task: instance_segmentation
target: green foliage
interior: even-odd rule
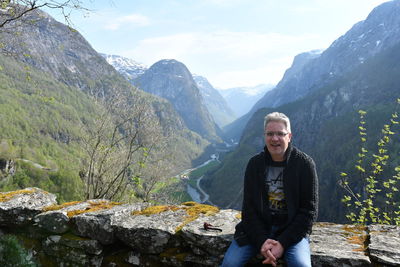
[[[358,159],[354,167],[358,173],[360,187],[355,189],[354,185],[358,183],[349,184],[349,175],[345,172],[341,172],[340,185],[349,193],[342,198],[342,202],[349,208],[349,212],[346,216],[351,222],[361,224],[377,223],[384,224],[393,224],[400,225],[400,200],[395,198],[398,193],[398,184],[400,184],[400,166],[394,167],[394,174],[390,177],[385,171],[388,167],[390,159],[388,151],[393,137],[396,133],[393,129],[399,125],[397,110],[392,114],[389,123],[384,125],[381,131],[381,137],[377,143],[376,153],[370,153],[366,147],[367,139],[367,133],[365,116],[368,112],[361,110],[359,111],[360,117],[359,133],[360,139],[360,149],[357,155]],[[400,105],[400,99],[398,99],[396,104]]]
[[[17,174],[8,177],[0,182],[0,187],[2,191],[11,191],[28,187],[37,187],[50,192],[55,193],[59,202],[64,202],[81,199],[82,197],[82,183],[76,172],[64,169],[62,170],[50,170],[38,168],[30,162],[25,162],[21,160],[17,161]]]
[[[16,237],[11,235],[5,235],[0,238],[0,265],[8,267],[9,266],[31,267],[38,266],[33,260],[31,254],[21,245]]]
[[[58,82],[46,74],[32,69],[26,70],[24,65],[13,60],[0,55],[0,64],[4,67],[0,74],[0,158],[17,162],[16,175],[7,177],[0,182],[0,190],[4,191],[17,189],[29,186],[37,186],[56,194],[60,201],[65,201],[81,199],[81,192],[82,184],[78,176],[79,164],[79,158],[83,151],[78,142],[84,134],[82,124],[92,125],[91,114],[96,112],[96,108],[87,96],[77,89]],[[26,77],[28,70],[30,79]]]

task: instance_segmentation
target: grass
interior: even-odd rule
[[[189,179],[197,179],[199,178],[209,171],[214,170],[220,163],[220,162],[213,160],[215,161],[211,161],[207,164],[190,172],[189,177]]]

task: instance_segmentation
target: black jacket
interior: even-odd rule
[[[234,238],[239,245],[252,244],[259,250],[267,238],[272,238],[279,241],[285,249],[290,246],[298,242],[304,237],[311,232],[312,225],[317,216],[318,202],[318,182],[315,164],[311,157],[302,152],[290,144],[286,152],[286,165],[283,172],[283,179],[285,199],[288,211],[288,220],[280,229],[275,236],[271,236],[271,215],[269,211],[268,195],[265,180],[266,166],[271,165],[272,159],[267,149],[250,159],[246,169],[244,181],[244,190],[242,212],[242,221],[237,225]]]

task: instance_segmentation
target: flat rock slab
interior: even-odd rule
[[[371,259],[374,261],[385,264],[391,266],[400,266],[400,226],[388,225],[372,225],[368,226],[370,237],[369,251]]]
[[[209,216],[202,214],[195,220],[185,225],[182,229],[181,236],[187,243],[204,251],[209,255],[217,256],[224,254],[230,243],[233,239],[236,224],[240,222],[240,212],[233,210],[222,210],[217,213]],[[208,223],[214,227],[220,229],[221,231],[214,229],[205,229],[204,223]]]
[[[0,193],[0,226],[8,226],[23,225],[30,222],[34,216],[42,212],[43,207],[54,205],[57,204],[55,195],[47,192],[41,189],[32,187],[34,188],[28,188],[21,190]]]
[[[223,256],[228,248],[233,238],[236,224],[240,222],[240,213],[236,210],[221,210],[213,215],[200,214],[198,218],[184,226],[179,234],[183,239],[185,243],[189,244],[193,253],[185,258],[185,262],[189,262],[205,266],[218,266],[218,263],[222,261]],[[211,225],[210,227],[218,229],[213,229],[205,228],[205,223]]]
[[[310,237],[312,256],[312,262],[313,266],[359,266],[370,266],[371,264],[369,257],[365,254],[365,243],[367,236],[366,230],[361,227],[352,225],[346,225],[326,223],[315,223],[313,227],[313,231]]]
[[[117,238],[133,248],[137,249],[143,253],[157,254],[163,252],[167,247],[167,245],[170,240],[175,234],[180,226],[184,223],[188,213],[183,209],[171,210],[166,210],[159,213],[143,215],[142,214],[132,215],[127,217],[113,218],[111,225],[115,230]]]
[[[130,217],[133,211],[138,211],[148,206],[148,204],[143,203],[129,204],[119,205],[115,206],[109,209],[101,210],[94,212],[85,213],[75,216],[71,219],[72,223],[72,227],[75,233],[80,236],[87,237],[100,241],[104,245],[111,244],[116,241],[115,233],[114,229],[111,225],[111,221],[123,221],[125,218]]]
[[[114,206],[112,201],[107,200],[97,199],[95,200],[79,201],[65,203],[60,205],[54,205],[43,208],[43,213],[37,215],[34,219],[37,226],[44,230],[51,233],[60,234],[64,233],[70,230],[71,223],[70,222],[73,217],[83,214],[90,213],[101,210],[108,209]]]

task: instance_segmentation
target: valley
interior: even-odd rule
[[[400,94],[400,0],[394,0],[380,5],[371,11],[366,19],[355,24],[323,50],[314,50],[297,54],[277,85],[264,84],[252,87],[239,87],[223,90],[216,89],[206,77],[195,74],[182,62],[176,59],[160,59],[148,66],[118,55],[108,55],[95,50],[79,32],[57,21],[41,10],[35,10],[26,16],[36,23],[24,24],[16,21],[0,31],[0,45],[11,53],[0,54],[0,156],[2,160],[19,160],[15,175],[1,173],[0,186],[3,191],[30,186],[39,186],[54,193],[64,202],[96,196],[131,202],[140,201],[159,203],[191,199],[225,208],[241,209],[244,170],[249,159],[263,149],[263,117],[270,112],[279,111],[288,115],[292,121],[293,144],[314,158],[317,165],[320,185],[320,221],[345,222],[347,210],[340,201],[345,193],[339,185],[340,173],[347,172],[351,178],[350,183],[360,195],[365,183],[358,178],[360,174],[354,167],[360,159],[359,110],[367,112],[365,150],[370,151],[366,157],[369,161],[382,151],[377,147],[385,125],[393,124],[393,135],[384,150],[388,152],[387,168],[377,182],[380,187],[377,202],[380,207],[384,206],[387,191],[385,177],[397,177],[396,169],[399,165],[399,130],[393,121],[392,114],[397,116],[398,108],[396,102]],[[367,161],[364,169],[371,171],[374,167]],[[400,196],[395,195],[393,204],[400,202]],[[227,140],[235,140],[234,144],[226,144]]]

